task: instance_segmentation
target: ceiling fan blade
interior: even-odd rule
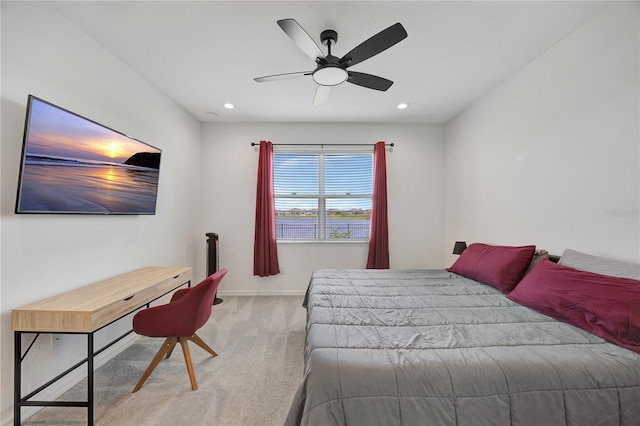
[[[259,82],[265,82],[281,80],[288,79],[296,78],[308,75],[312,75],[313,71],[307,71],[303,72],[298,72],[279,74],[260,77],[254,79],[254,81]]]
[[[348,77],[347,81],[353,84],[372,89],[382,91],[386,91],[393,83],[393,81],[377,76],[369,74],[351,71],[348,71]]]
[[[339,63],[344,64],[346,63],[348,67],[352,66],[376,55],[398,43],[407,37],[407,33],[404,28],[400,23],[396,23],[368,39],[343,56],[339,61]]]
[[[330,91],[331,86],[328,86],[318,85],[316,92],[314,97],[313,106],[318,106],[324,103],[325,103],[328,98]]]
[[[304,29],[300,25],[296,20],[290,18],[286,19],[278,20],[277,23],[282,29],[301,50],[315,61],[317,57],[324,58],[326,57],[320,48]]]

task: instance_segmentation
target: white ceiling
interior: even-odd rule
[[[478,2],[420,1],[334,1],[232,2],[210,1],[112,1],[100,2],[54,2],[56,9],[118,58],[200,120],[215,122],[241,121],[304,122],[414,122],[443,123],[462,111],[477,99],[551,47],[597,13],[604,3],[587,1]],[[349,69],[381,76],[394,81],[394,85],[385,93],[346,83],[332,88],[328,101],[320,106],[312,107],[316,85],[310,77],[256,84],[253,78],[266,75],[313,70],[316,65],[287,36],[275,22],[284,18],[295,18],[319,44],[319,32],[329,28],[338,31],[338,41],[332,53],[338,58],[366,39],[396,22],[402,23],[409,37],[384,52]],[[410,103],[406,111],[395,108],[401,102]],[[226,101],[237,106],[231,111],[222,107]]]

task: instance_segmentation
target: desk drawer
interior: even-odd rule
[[[177,288],[191,280],[192,277],[191,270],[167,277],[159,277],[159,281],[153,285],[148,287],[137,289],[130,294],[118,299],[96,311],[92,313],[91,320],[91,326],[93,330],[96,330],[148,303]]]

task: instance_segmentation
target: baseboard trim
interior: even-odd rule
[[[83,380],[87,378],[86,367],[84,368],[77,368],[38,394],[38,400],[54,401],[64,393]],[[131,333],[104,351],[94,358],[94,371],[101,367],[132,344],[141,338],[138,334]],[[23,421],[27,419],[45,407],[23,407],[21,417]],[[14,421],[12,408],[10,418],[6,418],[2,423],[2,426],[12,426]]]
[[[267,290],[263,291],[247,290],[231,290],[229,291],[219,291],[217,295],[221,297],[228,296],[230,297],[235,296],[305,296],[305,290]]]

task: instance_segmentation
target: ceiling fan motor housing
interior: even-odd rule
[[[324,86],[335,86],[342,83],[347,80],[348,74],[344,66],[339,63],[339,59],[331,54],[331,48],[337,41],[338,36],[335,30],[328,29],[321,32],[321,38],[322,44],[328,47],[328,53],[325,58],[318,58],[317,60],[318,66],[312,75],[313,80],[318,84]]]

